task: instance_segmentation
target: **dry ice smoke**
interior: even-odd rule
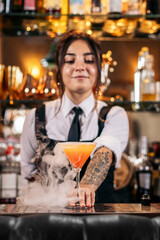
[[[60,142],[55,146],[54,151],[54,155],[46,155],[42,157],[42,161],[50,165],[48,172],[48,179],[50,183],[47,187],[43,185],[37,181],[30,183],[21,189],[19,196],[17,199],[18,204],[22,205],[47,206],[58,206],[63,207],[67,206],[70,201],[74,201],[78,200],[74,197],[73,198],[73,194],[75,187],[75,183],[74,179],[75,177],[75,173],[74,169],[70,166],[69,162],[66,156],[62,150]],[[65,174],[62,170],[64,170],[65,168]]]

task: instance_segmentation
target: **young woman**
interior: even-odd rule
[[[96,147],[92,156],[83,167],[81,173],[80,192],[79,197],[81,206],[93,206],[95,202],[114,202],[114,190],[113,183],[114,169],[119,163],[122,153],[127,145],[129,129],[127,115],[123,108],[114,106],[110,110],[107,106],[107,104],[97,99],[101,75],[101,67],[102,55],[99,43],[90,36],[84,33],[69,31],[59,41],[56,51],[57,70],[57,74],[56,78],[59,89],[59,99],[44,104],[42,108],[32,109],[27,115],[21,139],[22,175],[26,178],[31,179],[35,178],[40,170],[45,176],[45,168],[42,164],[41,160],[44,155],[52,152],[57,142],[70,141],[76,141],[69,138],[70,127],[75,116],[74,107],[80,109],[78,116],[80,123],[80,137],[79,141],[96,141]]]

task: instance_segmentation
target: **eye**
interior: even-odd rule
[[[92,64],[95,63],[95,57],[92,55],[88,55],[90,56],[86,56],[84,60],[84,62],[88,64]]]
[[[75,58],[72,56],[65,56],[64,61],[64,63],[71,64],[73,64],[75,62]]]
[[[74,60],[68,60],[66,61],[65,59],[65,63],[69,64],[73,64],[74,62]]]
[[[90,60],[85,60],[85,63],[91,64],[95,62],[96,61]]]

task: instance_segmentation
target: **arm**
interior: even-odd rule
[[[34,126],[35,126],[35,109],[33,109],[27,114],[23,128],[23,130],[20,141],[21,143],[21,173],[23,177],[28,179],[32,178],[32,175],[37,171],[34,163],[31,162],[31,160],[34,156],[35,155],[37,146],[36,141]]]
[[[85,205],[84,199],[86,198],[86,205],[89,206],[94,206],[95,198],[95,192],[101,184],[105,179],[108,173],[110,167],[112,163],[113,156],[112,151],[105,147],[102,147],[96,151],[89,164],[88,165],[87,169],[83,178],[81,181],[80,186],[81,187],[80,192],[80,203],[82,206],[86,206]]]

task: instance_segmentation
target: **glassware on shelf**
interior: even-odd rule
[[[92,0],[90,4],[90,9],[88,13],[90,14],[87,16],[86,17],[87,20],[90,21],[91,25],[91,29],[93,37],[98,37],[102,36],[102,28],[106,19],[106,9],[107,1],[101,0]]]
[[[117,64],[116,60],[115,62],[114,60],[111,55],[112,55],[112,51],[109,50],[106,54],[102,54],[102,65],[101,76],[101,80],[99,92],[99,97],[97,98],[102,99],[104,98],[104,95],[108,88],[111,82],[111,81],[108,75],[109,75],[109,72],[113,72],[114,70],[114,68]]]
[[[23,79],[23,74],[18,66],[12,66],[10,65],[6,67],[4,65],[3,70],[4,68],[3,75],[3,82],[2,86],[3,94],[3,99],[7,99],[7,98],[12,101],[13,99],[17,99],[18,101],[20,94],[20,89]]]
[[[34,99],[36,95],[37,87],[38,84],[36,79],[32,78],[34,77],[32,76],[28,73],[25,80],[24,86],[22,90],[22,98],[32,98]]]
[[[107,18],[103,27],[103,36],[107,36],[118,37],[124,36],[127,28],[127,19],[122,17],[122,0],[108,0],[107,3]]]
[[[50,70],[48,71],[47,72],[42,79],[42,81],[40,81],[38,87],[37,86],[37,91],[36,98],[45,99],[54,99],[58,96],[58,92],[57,85],[55,80],[54,73],[54,72]]]
[[[66,155],[68,159],[73,167],[76,173],[76,182],[77,198],[79,198],[80,184],[80,172],[83,166],[93,151],[96,145],[96,143],[90,142],[65,142],[67,143],[62,143],[62,149]],[[76,203],[75,207],[80,207],[79,200]]]

